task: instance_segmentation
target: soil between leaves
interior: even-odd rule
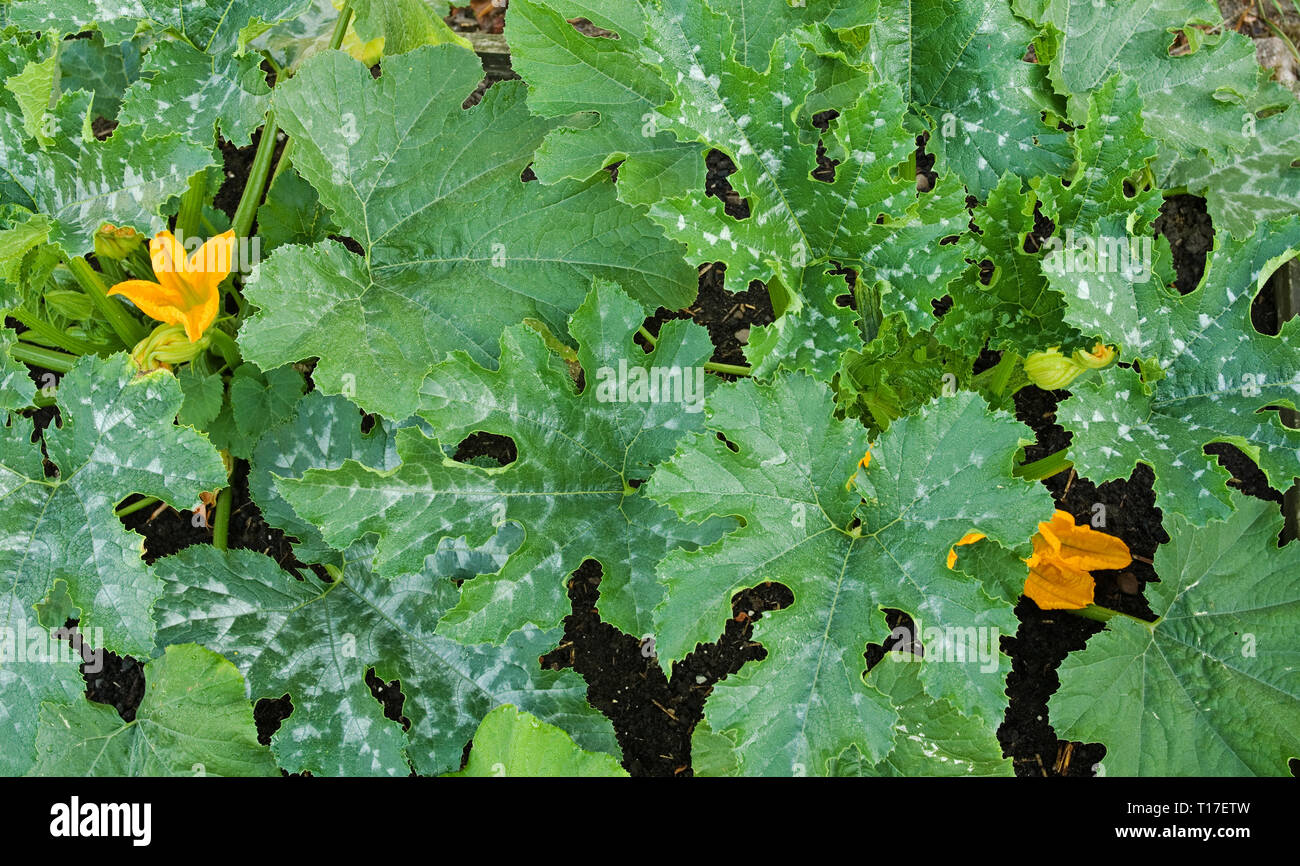
[[[563,642],[538,662],[549,669],[572,667],[587,680],[589,702],[610,718],[623,751],[623,764],[635,776],[691,776],[690,740],[712,686],[747,663],[761,661],[766,651],[752,639],[752,621],[791,603],[793,594],[781,584],[766,583],[736,595],[732,615],[717,641],[700,647],[665,675],[653,654],[653,644],[603,623],[595,609],[601,566],[590,560],[573,574],[568,585],[574,612],[566,618]],[[1013,665],[1008,680],[1009,707],[997,735],[1018,776],[1090,776],[1106,752],[1103,744],[1066,743],[1056,737],[1047,714],[1046,702],[1059,685],[1056,670],[1068,652],[1079,650],[1102,625],[1064,612],[1045,612],[1023,597],[1015,612],[1022,623],[1016,635],[1002,638]],[[1166,537],[1153,499],[1151,471],[1140,465],[1130,478],[1097,486],[1069,471],[1044,481],[1059,506],[1081,523],[1092,521],[1096,504],[1106,505],[1106,531],[1123,539],[1136,556],[1149,560]],[[758,281],[739,292],[728,291],[722,263],[706,263],[700,266],[698,298],[686,311],[659,310],[645,324],[653,335],[666,319],[691,318],[707,329],[715,346],[713,361],[742,365],[749,328],[774,320],[765,287]],[[1175,195],[1166,201],[1156,229],[1170,238],[1180,290],[1190,291],[1199,280],[1214,235],[1201,198]],[[267,554],[292,573],[301,573],[288,538],[266,525],[247,491],[247,467],[241,463],[235,475],[229,545]],[[195,524],[191,512],[140,510],[123,522],[145,537],[146,562],[211,539],[211,529]],[[135,658],[105,653],[103,670],[86,676],[87,698],[114,706],[126,722],[132,720],[146,688],[142,666]],[[1055,421],[1056,405],[1066,392],[1049,393],[1030,386],[1016,395],[1016,416],[1036,431],[1037,443],[1025,449],[1027,461],[1064,448],[1069,436]],[[1129,570],[1097,573],[1097,603],[1140,617],[1151,617],[1141,589],[1156,576],[1151,565],[1136,558]],[[1255,464],[1230,445],[1207,448],[1233,473],[1235,486],[1252,495],[1279,502],[1282,494],[1268,488]],[[725,180],[734,169],[723,154],[709,154],[706,193],[722,199],[729,215],[744,219],[749,209]],[[254,711],[260,739],[265,744],[293,708],[288,695],[258,700]],[[233,210],[254,148],[225,152],[230,175],[217,204]],[[365,678],[388,718],[409,726],[401,711],[405,698],[399,682],[383,683],[371,670]],[[514,459],[513,444],[481,435],[462,442],[455,459],[490,456],[504,463]],[[1276,312],[1266,291],[1252,312],[1260,331],[1276,332]],[[866,647],[864,669],[880,660],[889,645]],[[921,146],[918,162],[928,181],[933,158]],[[890,628],[907,621],[904,614],[889,611]],[[43,409],[43,422],[56,413]]]

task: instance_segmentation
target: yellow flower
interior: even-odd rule
[[[187,260],[183,246],[168,230],[157,233],[150,243],[150,255],[158,283],[142,280],[126,280],[109,289],[108,295],[120,294],[126,297],[151,318],[169,324],[182,325],[189,342],[198,342],[217,317],[219,306],[219,286],[232,269],[236,239],[233,230],[209,239]]]
[[[1115,360],[1117,353],[1115,349],[1098,341],[1091,352],[1085,352],[1081,350],[1075,350],[1072,356],[1074,362],[1088,369],[1100,369],[1109,365]]]
[[[1023,592],[1042,609],[1081,609],[1093,602],[1095,583],[1090,571],[1123,568],[1131,563],[1131,554],[1126,544],[1119,538],[1094,530],[1089,526],[1078,526],[1068,512],[1056,510],[1051,521],[1040,522],[1038,531],[1033,538],[1034,552],[1026,562],[1030,569]]]
[[[1030,567],[1023,592],[1042,609],[1082,609],[1093,602],[1095,586],[1091,571],[1124,568],[1132,562],[1128,546],[1119,538],[1094,530],[1089,526],[1078,526],[1069,512],[1056,509],[1051,520],[1040,522],[1038,531],[1032,538],[1034,552],[1025,562]],[[956,546],[971,544],[986,537],[984,533],[972,531],[965,534],[948,552],[947,567],[953,569],[957,560]]]

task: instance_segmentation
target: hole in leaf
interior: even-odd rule
[[[823,138],[819,138],[816,150],[816,158],[817,166],[810,175],[816,180],[833,184],[839,160],[833,160],[828,157]],[[824,134],[828,132],[830,121],[838,117],[840,112],[832,109],[817,113],[812,117],[812,124]]]
[[[920,636],[916,634],[915,624],[911,617],[899,610],[886,608],[884,611],[886,623],[891,633],[879,643],[868,643],[864,655],[866,662],[866,671],[870,671],[891,652],[897,652],[903,654],[912,654],[920,658],[924,653]]]
[[[705,194],[719,199],[724,202],[724,213],[738,220],[748,219],[751,213],[750,204],[733,189],[727,178],[737,170],[730,157],[718,150],[710,150],[706,156],[706,179]]]
[[[926,148],[929,136],[928,132],[916,135],[916,152],[915,156],[916,168],[916,183],[918,192],[924,193],[933,190],[937,182],[938,174],[933,170],[936,159],[935,155],[928,152]]]
[[[932,310],[936,318],[941,318],[952,308],[954,301],[950,295],[946,295],[941,298],[931,300]]]
[[[341,244],[350,252],[356,255],[364,258],[365,252],[361,244],[351,237],[334,235],[329,235],[329,239],[333,240]]]
[[[1166,236],[1171,250],[1176,277],[1174,286],[1181,294],[1188,294],[1198,286],[1204,273],[1208,253],[1213,245],[1214,229],[1203,197],[1183,194],[1170,196],[1163,201],[1160,208],[1160,215],[1154,222],[1155,236]]]
[[[854,305],[854,298],[849,294],[838,295],[834,300],[834,301],[837,306],[844,308],[852,308]]]
[[[598,26],[586,18],[580,17],[567,20],[572,25],[576,31],[585,36],[592,38],[604,38],[617,40],[621,37],[615,32]]]
[[[957,243],[959,240],[959,235],[949,235],[940,239],[939,244],[942,245],[949,245]]]
[[[366,671],[365,680],[373,695],[381,704],[384,708],[384,714],[386,718],[400,723],[405,731],[409,731],[412,723],[402,712],[405,699],[399,680],[395,679],[390,682],[385,682],[377,676],[373,667]]]
[[[732,452],[737,453],[740,451],[739,447],[732,442],[721,432],[716,433],[717,438],[727,446]]]
[[[1277,303],[1277,289],[1280,281],[1288,280],[1290,271],[1289,260],[1280,265],[1265,281],[1252,300],[1251,311],[1252,325],[1259,333],[1270,336],[1277,336],[1285,320],[1280,315]]]
[[[523,169],[520,176],[520,180],[525,183],[536,181],[537,177],[533,170],[532,164],[531,163]]]
[[[1232,477],[1226,482],[1228,486],[1255,498],[1280,504],[1283,500],[1283,494],[1269,486],[1267,477],[1254,461],[1234,445],[1224,442],[1214,442],[1204,446],[1204,453],[1217,459],[1218,464],[1229,472]]]
[[[517,459],[517,449],[514,440],[507,436],[481,431],[472,433],[459,443],[452,459],[466,464],[491,468],[509,465]]]
[[[254,719],[258,734],[258,741],[263,745],[270,745],[272,736],[279,730],[284,720],[288,719],[294,710],[290,695],[287,693],[279,698],[263,698],[257,701],[254,707]]]
[[[995,267],[992,261],[988,259],[984,259],[979,264],[979,280],[985,286],[990,285],[995,271]]]

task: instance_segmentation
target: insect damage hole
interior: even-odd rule
[[[371,667],[366,670],[365,681],[375,699],[383,706],[385,717],[402,725],[404,731],[409,731],[412,723],[402,712],[405,700],[405,696],[401,688],[400,680],[396,679],[386,682],[376,674],[375,669]]]
[[[455,461],[472,465],[492,468],[509,465],[518,458],[517,446],[511,437],[483,431],[475,431],[459,443],[452,457]]]

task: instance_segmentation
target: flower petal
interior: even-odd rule
[[[1131,564],[1131,553],[1123,540],[1085,525],[1075,525],[1073,517],[1067,513],[1057,510],[1050,524],[1040,524],[1040,534],[1057,559],[1074,568],[1089,571],[1124,568]],[[1035,539],[1035,552],[1039,551],[1039,543]]]
[[[153,319],[170,324],[183,324],[185,303],[181,294],[173,288],[161,284],[143,280],[129,280],[115,285],[108,290],[107,295],[121,295],[127,298],[140,310]]]
[[[186,263],[186,254],[183,246],[170,231],[163,230],[158,232],[150,242],[150,258],[156,276],[160,284],[174,291],[179,296],[182,292],[182,276]]]
[[[1057,559],[1040,558],[1037,554],[1029,559],[1029,572],[1023,592],[1041,609],[1082,609],[1093,602],[1096,582],[1088,571],[1071,567]]]
[[[188,262],[187,273],[192,277],[203,276],[214,288],[228,276],[233,267],[237,236],[232,229],[207,240],[193,255]],[[192,282],[197,286],[198,280]]]

